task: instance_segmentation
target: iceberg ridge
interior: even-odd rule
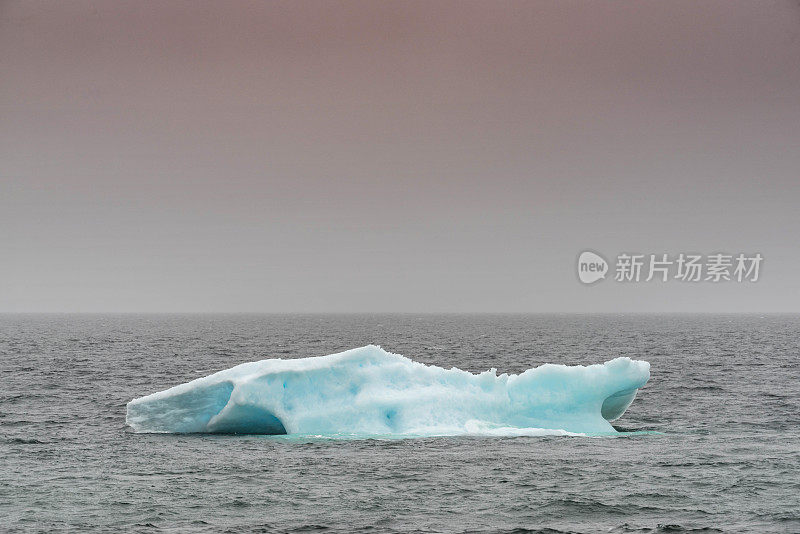
[[[519,374],[497,374],[495,368],[476,375],[454,367],[450,369],[429,366],[371,345],[325,356],[296,359],[271,359],[243,364],[128,402],[126,421],[136,432],[191,433],[284,434],[366,437],[373,436],[492,435],[551,435],[615,433],[609,422],[622,415],[649,378],[649,363],[622,357],[589,366],[542,365]]]

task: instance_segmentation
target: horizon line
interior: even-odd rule
[[[6,311],[0,310],[0,315],[800,315],[800,311],[711,311],[707,310],[693,311],[680,310],[648,311],[502,311],[351,311]]]

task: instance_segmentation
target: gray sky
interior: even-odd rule
[[[546,2],[105,2],[0,2],[0,311],[800,311],[800,6],[796,1]],[[608,279],[588,288],[576,281],[575,258],[585,247],[605,253],[760,252],[766,258],[757,284],[616,283]]]

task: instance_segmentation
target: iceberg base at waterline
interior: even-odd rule
[[[616,432],[609,422],[620,417],[649,378],[649,363],[622,357],[589,366],[542,365],[519,374],[497,374],[495,368],[477,375],[457,368],[447,369],[426,365],[371,345],[325,356],[294,359],[271,359],[243,364],[128,402],[126,421],[136,432],[169,433],[291,434],[323,436],[431,436],[467,434],[520,436],[531,435],[603,434]]]

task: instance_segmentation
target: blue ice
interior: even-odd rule
[[[186,433],[293,434],[333,437],[476,435],[520,436],[533,435],[603,434],[616,432],[609,422],[620,417],[649,378],[649,363],[622,357],[590,366],[543,365],[518,374],[497,374],[495,368],[476,375],[456,368],[447,369],[426,365],[371,345],[325,356],[296,359],[270,359],[244,364],[128,402],[126,422],[137,432]]]

